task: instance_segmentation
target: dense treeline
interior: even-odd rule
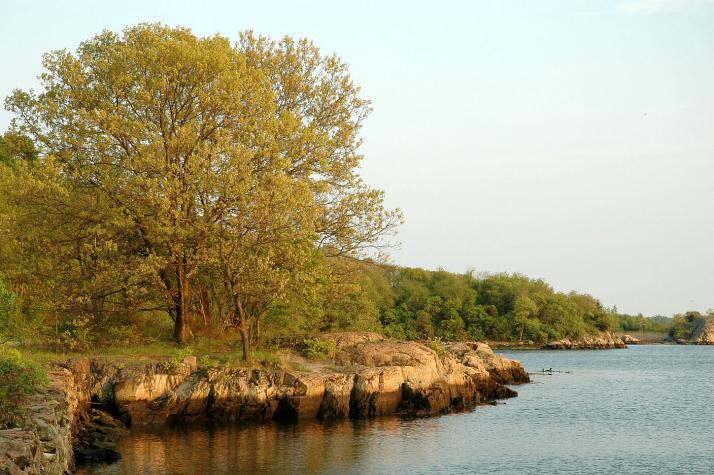
[[[382,266],[373,266],[365,272],[366,288],[378,312],[378,318],[386,333],[399,338],[425,338],[438,337],[448,340],[462,339],[525,340],[540,342],[567,337],[576,338],[586,334],[615,329],[617,318],[597,300],[586,294],[557,292],[544,281],[517,274],[476,275],[472,273],[458,274],[440,271]]]
[[[534,279],[518,274],[477,275],[473,273],[457,274],[441,270],[432,271],[362,262],[353,269],[358,285],[346,299],[323,299],[318,306],[320,318],[311,321],[307,314],[290,304],[274,309],[266,320],[275,333],[284,330],[286,334],[344,328],[374,329],[394,337],[404,339],[422,339],[439,338],[447,340],[465,339],[545,342],[566,337],[573,338],[618,328],[618,317],[591,296],[574,292],[566,293],[557,292],[543,280]]]
[[[636,316],[623,314],[618,315],[619,322],[618,329],[625,332],[647,332],[664,333],[668,332],[672,323],[672,319],[667,317],[660,316],[650,317],[646,317],[640,314]]]
[[[462,339],[545,342],[563,338],[575,338],[604,331],[668,333],[672,324],[672,318],[621,314],[614,308],[607,308],[592,296],[575,292],[556,292],[547,282],[517,274],[456,274],[441,270],[433,271],[363,262],[352,266],[356,283],[351,292],[341,293],[342,299],[324,298],[305,307],[304,300],[297,305],[284,304],[272,309],[267,321],[271,334],[307,333],[335,329],[355,328],[376,330],[397,338],[408,339],[427,339],[436,337],[448,340]],[[676,316],[674,321],[683,320],[682,316]],[[305,312],[308,307],[313,313]]]

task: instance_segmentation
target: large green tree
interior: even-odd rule
[[[107,212],[135,246],[125,251],[144,260],[142,269],[152,268],[162,288],[166,308],[174,319],[174,338],[181,343],[190,338],[189,316],[194,282],[199,275],[219,276],[245,342],[250,343],[250,319],[258,323],[266,308],[292,284],[301,281],[317,251],[320,257],[357,256],[380,243],[401,219],[399,213],[384,211],[382,192],[366,187],[355,170],[360,162],[358,129],[370,108],[350,79],[346,66],[336,56],[323,56],[312,43],[286,38],[279,42],[245,33],[235,45],[222,36],[198,38],[187,29],[147,24],[125,29],[121,35],[107,31],[81,44],[75,55],[63,50],[45,55],[42,93],[16,91],[7,101],[7,107],[16,113],[15,129],[33,137],[43,161],[56,165],[62,186]],[[66,219],[77,224],[86,210],[80,209]],[[94,232],[99,233],[103,223],[95,223]]]

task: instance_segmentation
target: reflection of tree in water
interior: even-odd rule
[[[214,474],[243,473],[348,473],[364,453],[372,452],[384,437],[405,436],[407,429],[402,419],[386,417],[371,421],[336,421],[328,423],[305,421],[294,423],[189,425],[149,428],[136,428],[119,443],[123,458],[119,465],[107,469],[124,473],[139,473],[144,472],[182,474],[210,473]],[[393,454],[398,460],[399,454]]]

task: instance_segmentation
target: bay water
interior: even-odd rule
[[[503,355],[520,360],[530,373],[550,368],[565,372],[532,376],[533,383],[516,387],[519,397],[480,407],[469,412],[415,419],[388,417],[369,420],[329,422],[305,421],[293,424],[224,424],[134,428],[119,444],[122,460],[114,464],[79,467],[79,473],[112,474],[224,474],[247,473],[284,474],[417,474],[421,473],[458,474],[650,474],[714,474],[714,347],[696,346],[644,345],[621,350],[577,351],[548,351],[540,350],[500,351]]]

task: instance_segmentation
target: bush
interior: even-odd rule
[[[163,369],[170,373],[175,373],[180,369],[184,359],[188,356],[191,356],[195,354],[194,348],[191,346],[185,346],[183,347],[177,348],[171,351],[172,356],[171,359],[161,362],[160,365]]]
[[[63,322],[60,326],[59,330],[60,332],[56,344],[58,351],[67,351],[78,352],[85,351],[93,347],[96,342],[96,336],[93,332],[92,325],[92,319],[88,316],[79,316],[69,321]]]
[[[306,354],[309,359],[326,359],[335,357],[337,351],[336,342],[317,339],[307,339],[302,342],[306,348]]]
[[[687,321],[685,317],[681,315],[675,315],[671,326],[669,330],[669,336],[671,340],[683,339],[687,339],[691,338],[692,334],[693,327],[691,323]]]
[[[445,353],[445,348],[442,342],[439,338],[429,339],[428,344],[429,348],[436,352],[436,353],[439,357],[443,357]]]
[[[0,428],[7,428],[15,426],[21,419],[24,414],[22,404],[28,396],[47,385],[48,381],[46,373],[42,367],[36,363],[23,358],[19,351],[5,348],[0,346]]]

